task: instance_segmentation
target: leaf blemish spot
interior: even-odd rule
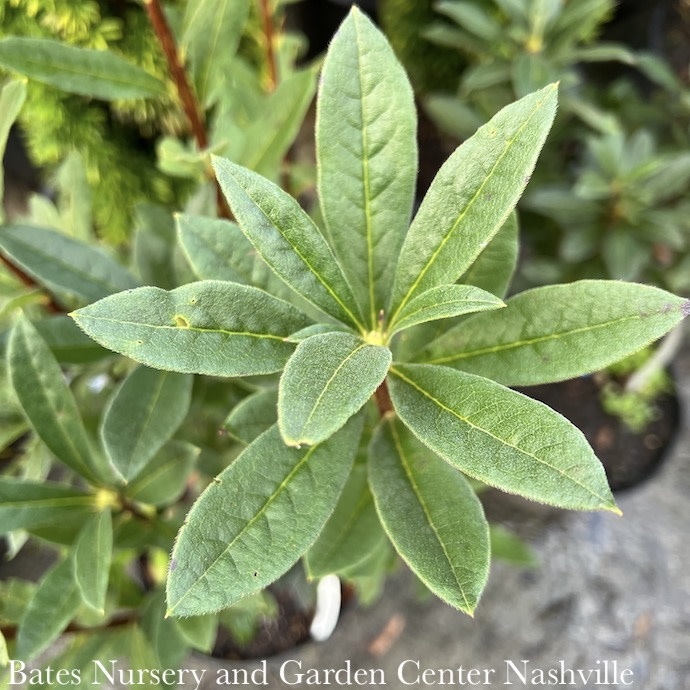
[[[690,316],[690,300],[686,300],[681,306],[681,311],[684,317]]]
[[[175,325],[180,328],[189,328],[190,326],[189,320],[185,317],[181,315],[175,315],[174,319],[175,321]]]

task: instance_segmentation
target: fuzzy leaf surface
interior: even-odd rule
[[[72,561],[75,581],[82,600],[87,606],[101,613],[104,611],[112,553],[113,538],[112,533],[112,518],[109,510],[104,510],[90,519],[81,531],[74,548]]]
[[[226,469],[208,487],[195,503],[178,535],[172,556],[167,592],[168,615],[185,616],[211,613],[232,605],[245,596],[259,591],[285,573],[313,543],[332,512],[350,471],[361,432],[362,418],[358,417],[322,445],[299,449],[284,446],[276,425],[260,436]]]
[[[138,282],[126,269],[104,253],[80,241],[49,229],[31,226],[11,225],[0,228],[0,253],[52,294],[66,307],[86,304],[120,291],[136,287]]]
[[[367,402],[384,379],[391,361],[391,353],[386,347],[369,344],[354,334],[335,332],[309,337],[300,343],[286,365],[280,380],[278,407],[278,423],[283,440],[288,445],[298,447],[302,444],[312,445],[322,442],[336,431]]]
[[[88,480],[93,481],[98,479],[99,474],[107,476],[89,439],[74,397],[66,382],[60,367],[46,344],[26,317],[21,317],[16,323],[10,336],[8,352],[9,376],[23,410],[37,434],[60,461]]]
[[[601,465],[581,432],[563,417],[545,405],[482,377],[435,365],[400,365],[391,369],[390,392],[394,407],[401,420],[422,442],[455,468],[491,486],[540,502],[576,510],[608,510],[618,512]]]
[[[229,434],[240,442],[248,445],[277,422],[278,388],[269,388],[254,393],[243,400],[231,411],[224,423],[224,427]]]
[[[176,441],[171,441],[162,448],[141,471],[134,480],[125,487],[124,491],[127,496],[136,501],[153,505],[159,507],[174,503],[185,490],[187,480],[200,452],[198,448],[188,443]]]
[[[316,137],[317,147],[319,197],[324,218],[338,258],[371,327],[376,327],[379,310],[388,304],[390,281],[411,215],[417,170],[416,115],[412,91],[406,75],[386,39],[367,17],[355,8],[340,27],[331,44],[324,63],[318,101]]]
[[[75,47],[55,40],[11,36],[0,40],[0,66],[66,92],[104,100],[157,97],[165,96],[166,89],[163,83],[149,73],[109,51]]]
[[[92,495],[55,482],[39,481],[2,477],[0,481],[0,533],[5,534],[16,529],[29,529],[51,524],[64,518],[67,513],[74,513],[84,516],[92,512],[94,503]]]
[[[201,280],[223,280],[250,285],[265,290],[277,297],[290,301],[295,295],[271,270],[262,259],[236,223],[222,219],[217,219],[188,215],[178,215],[176,219],[180,244],[196,276]]]
[[[357,326],[364,330],[355,298],[347,281],[327,242],[309,216],[302,210],[297,201],[270,181],[223,158],[214,157],[213,162],[218,181],[242,230],[265,261],[279,277],[299,294],[324,312],[343,322]]]
[[[110,460],[121,475],[128,482],[138,475],[150,460],[173,435],[186,416],[190,405],[193,379],[190,374],[178,374],[138,366],[124,381],[112,398],[104,414],[101,430],[101,440]]]
[[[422,581],[438,596],[451,605],[471,615],[475,608],[488,578],[490,555],[489,529],[480,502],[463,475],[432,453],[413,436],[400,420],[390,416],[382,421],[370,443],[369,476],[377,510],[385,530],[398,552]]]
[[[28,605],[20,622],[17,638],[16,657],[23,660],[33,659],[44,650],[56,639],[77,613],[81,605],[81,598],[73,574],[71,560],[65,559],[49,570],[40,581]]]
[[[507,220],[474,262],[462,276],[458,282],[479,287],[499,297],[503,298],[508,290],[518,261],[519,241],[519,229],[517,215],[514,211],[509,216]]]
[[[317,579],[332,573],[338,574],[350,570],[365,559],[386,539],[376,512],[371,492],[368,483],[368,473],[366,464],[355,464],[333,513],[324,527],[317,540],[307,553],[304,560],[307,574],[310,579]]]
[[[690,312],[690,302],[658,288],[644,285],[611,281],[587,280],[563,285],[540,287],[520,293],[507,301],[507,307],[498,314],[479,314],[471,317],[430,344],[417,359],[426,362],[450,366],[493,379],[505,385],[532,385],[563,380],[597,371],[635,352],[668,332]]]
[[[392,324],[391,334],[422,323],[440,319],[453,317],[474,312],[498,309],[505,306],[503,302],[492,294],[475,286],[454,284],[438,286],[416,296],[399,313],[398,319]]]
[[[187,4],[184,17],[180,44],[191,62],[193,79],[198,97],[202,103],[208,104],[213,82],[212,78],[214,70],[222,72],[234,55],[240,40],[248,16],[250,4],[250,0],[197,0]]]
[[[557,99],[556,85],[551,85],[506,107],[459,147],[444,164],[435,178],[406,236],[396,270],[391,307],[393,318],[415,295],[438,285],[456,282],[505,223],[528,181],[555,115]]]
[[[169,291],[151,287],[144,287],[114,295],[73,313],[72,317],[87,334],[102,345],[151,367],[184,373],[194,373],[228,377],[271,373],[281,369],[292,353],[294,346],[283,339],[309,324],[309,319],[289,304],[253,287],[219,281],[200,281]]]

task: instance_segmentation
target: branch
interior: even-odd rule
[[[57,314],[63,314],[67,311],[61,307],[55,300],[52,295],[46,291],[44,287],[38,284],[35,280],[9,261],[4,256],[0,255],[0,263],[3,265],[24,285],[32,288],[36,288],[43,292],[47,298],[46,307],[50,312]]]
[[[180,60],[175,40],[163,11],[160,0],[143,0],[151,24],[160,44],[168,65],[169,72],[176,86],[178,94],[193,135],[200,150],[208,149],[208,137],[203,113],[198,101],[190,85],[185,68]],[[216,180],[216,202],[219,216],[231,220],[232,214]]]

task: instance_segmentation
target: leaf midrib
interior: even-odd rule
[[[270,507],[273,502],[278,498],[301,469],[319,446],[315,445],[307,449],[304,456],[293,468],[279,485],[276,490],[272,492],[263,505],[243,527],[226,547],[191,585],[186,590],[173,606],[169,607],[166,616],[171,615],[179,606],[190,593],[202,580],[207,579],[209,572],[214,569],[216,565],[233,547],[241,538]]]
[[[469,426],[473,429],[482,433],[488,436],[499,443],[512,449],[523,455],[528,457],[556,472],[566,479],[579,486],[589,494],[600,500],[605,505],[611,506],[611,501],[599,495],[590,488],[579,482],[576,478],[572,477],[562,470],[527,450],[510,443],[494,434],[490,431],[475,424],[444,404],[427,391],[410,379],[406,377],[398,370],[393,367],[389,370],[434,403],[443,410]],[[463,468],[463,472],[481,481],[491,484],[486,477],[479,476],[476,471]]]
[[[507,142],[503,151],[494,164],[471,199],[469,201],[452,226],[442,239],[439,245],[416,278],[412,285],[405,294],[400,304],[396,310],[391,320],[393,323],[401,310],[409,300],[428,271],[435,262],[439,254],[455,232],[462,221],[479,197],[484,188],[492,178],[495,171],[515,142],[519,135],[520,136],[531,120],[542,107],[546,101],[546,97],[542,101],[538,102],[523,124]],[[497,225],[500,229],[501,224]]]
[[[468,600],[462,583],[457,574],[455,566],[443,540],[442,540],[422,494],[419,488],[412,472],[393,420],[391,419],[389,423],[395,446],[401,460],[401,464],[403,468],[414,493],[424,513],[428,524],[431,528],[439,544],[450,567],[464,601],[467,612],[472,610]]]

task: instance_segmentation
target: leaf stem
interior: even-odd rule
[[[376,390],[374,395],[379,412],[382,418],[388,414],[388,413],[393,412],[393,407],[388,388],[386,379],[385,379]]]
[[[266,60],[268,69],[269,83],[269,91],[274,91],[278,84],[277,63],[274,48],[274,31],[273,18],[270,6],[270,0],[260,0],[260,9],[262,17],[266,54]]]
[[[162,8],[160,0],[143,0],[150,21],[166,59],[170,75],[174,82],[191,130],[200,152],[208,148],[208,138],[204,116],[199,103],[190,85],[185,68],[180,60],[175,40]],[[232,219],[232,214],[219,186],[216,180],[216,202],[219,216],[228,219]]]

